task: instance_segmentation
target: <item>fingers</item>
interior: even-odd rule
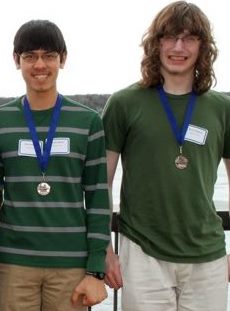
[[[74,290],[71,298],[72,304],[76,307],[77,305],[92,306],[96,304],[100,303],[105,299],[108,297],[104,281],[98,280],[91,276],[86,276],[81,282]]]
[[[106,271],[105,282],[109,287],[117,290],[121,287],[123,286],[123,285],[120,266],[119,257],[111,251],[108,254],[107,252],[106,263]]]
[[[106,299],[107,297],[107,292],[106,294],[102,296],[103,295],[97,296],[99,295],[90,296],[86,296],[88,295],[83,296],[83,305],[85,306],[89,306],[87,307],[93,306],[100,303]]]
[[[114,271],[108,272],[105,277],[105,284],[109,286],[109,287],[117,290],[123,286],[123,283],[121,275],[120,270],[115,273]]]
[[[71,300],[73,304],[74,305],[75,305],[79,302],[78,301],[80,294],[78,291],[74,290],[73,294],[72,295]]]

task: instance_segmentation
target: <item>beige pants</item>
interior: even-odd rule
[[[123,236],[121,237],[120,258],[123,279],[122,302],[122,311],[227,311],[228,277],[228,269],[226,256],[217,260],[205,263],[197,264],[185,264],[171,263],[155,259],[145,254],[139,246]]]
[[[85,271],[84,269],[70,269],[25,267],[16,265],[0,264],[0,310],[3,311],[85,311],[88,309],[81,304],[74,308],[71,303],[71,295],[75,287],[80,281],[84,277]]]

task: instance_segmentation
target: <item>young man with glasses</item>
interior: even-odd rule
[[[129,87],[113,94],[106,105],[103,115],[105,129],[109,180],[111,186],[120,154],[123,170],[119,224],[121,234],[120,263],[110,247],[107,256],[107,271],[106,282],[111,287],[118,288],[123,286],[122,297],[122,311],[226,311],[227,305],[228,263],[225,247],[225,238],[221,220],[217,215],[213,201],[213,195],[219,162],[223,157],[230,176],[230,97],[210,89],[215,79],[212,67],[218,53],[211,33],[210,24],[207,17],[196,5],[181,0],[170,4],[161,10],[157,15],[143,38],[144,55],[141,64],[142,80]]]
[[[110,236],[110,216],[103,126],[100,118],[96,112],[59,94],[56,85],[59,69],[64,67],[67,56],[66,44],[59,28],[52,22],[45,20],[33,20],[21,25],[14,38],[14,60],[17,68],[21,70],[26,86],[26,94],[0,107],[0,176],[3,186],[4,197],[0,213],[0,311],[54,311],[87,310],[87,307],[101,302],[107,295],[104,282],[105,256]]]

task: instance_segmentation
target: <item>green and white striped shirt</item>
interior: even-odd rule
[[[27,266],[50,267],[74,267],[85,268],[90,271],[103,271],[105,254],[110,237],[110,211],[109,206],[103,126],[99,115],[94,111],[63,96],[63,103],[60,117],[53,142],[48,166],[46,174],[46,181],[51,185],[51,192],[46,196],[42,196],[37,193],[37,186],[42,180],[41,172],[35,154],[29,131],[24,116],[21,97],[0,107],[0,177],[4,191],[4,198],[0,213],[0,262]],[[45,143],[53,109],[38,111],[32,111],[41,147]]]

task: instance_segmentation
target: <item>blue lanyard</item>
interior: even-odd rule
[[[58,122],[60,115],[61,108],[62,104],[62,96],[58,94],[56,101],[53,111],[52,115],[49,129],[48,133],[47,138],[44,144],[43,153],[42,151],[39,142],[38,136],[37,134],[35,125],[29,103],[27,97],[24,98],[23,104],[24,113],[27,125],[29,129],[31,138],[33,143],[39,166],[43,175],[44,175],[47,169],[53,140]]]
[[[184,119],[183,124],[181,128],[178,127],[177,122],[174,115],[165,92],[162,86],[157,86],[157,90],[159,94],[160,98],[160,101],[165,111],[172,130],[175,137],[180,147],[183,145],[186,133],[191,120],[196,101],[196,95],[194,91],[193,90],[189,98],[186,110]]]

